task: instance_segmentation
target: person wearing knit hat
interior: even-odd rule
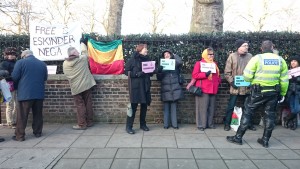
[[[203,93],[201,97],[199,96],[195,96],[196,108],[195,113],[196,111],[196,124],[198,129],[202,131],[207,128],[215,128],[213,121],[213,117],[215,112],[216,94],[217,94],[219,85],[221,81],[218,65],[214,61],[214,52],[212,48],[208,48],[203,51],[201,60],[196,62],[192,74],[192,81],[188,84],[187,89],[192,85],[194,85],[201,88]],[[200,68],[204,65],[205,65],[211,69]]]
[[[284,117],[283,122],[285,128],[290,128],[291,130],[295,130],[297,127],[297,116],[299,112],[300,114],[300,105],[299,100],[300,90],[300,77],[297,72],[293,74],[294,71],[289,71],[289,84],[288,91],[286,96],[287,98],[287,102],[289,105],[289,106],[291,113],[288,114],[287,117]],[[295,69],[299,67],[300,65],[300,56],[297,56],[297,55],[290,58],[289,57],[290,65],[291,69]]]
[[[226,110],[225,115],[223,119],[224,123],[224,130],[228,132],[231,128],[230,126],[232,118],[233,111],[236,104],[237,100],[241,100],[242,105],[249,94],[249,87],[245,86],[236,86],[234,82],[235,76],[241,76],[243,75],[243,71],[248,63],[252,57],[252,56],[253,55],[248,52],[248,42],[243,39],[239,39],[235,41],[235,46],[237,50],[233,53],[230,53],[227,59],[224,71],[225,78],[229,84],[230,86],[230,96]],[[249,127],[250,130],[256,130],[252,122]]]

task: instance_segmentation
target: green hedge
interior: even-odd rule
[[[169,49],[180,56],[181,56],[184,62],[183,69],[183,73],[191,73],[194,63],[201,58],[201,54],[204,49],[209,46],[213,47],[215,51],[215,57],[222,74],[226,60],[230,52],[235,51],[234,43],[236,39],[242,38],[248,41],[250,45],[249,52],[254,55],[260,53],[260,45],[263,40],[272,40],[282,57],[287,60],[291,56],[298,54],[297,52],[300,52],[300,33],[282,32],[252,32],[248,33],[242,32],[225,32],[224,33],[202,34],[165,35],[155,34],[132,35],[113,37],[101,36],[93,33],[89,34],[92,39],[103,41],[109,41],[115,39],[123,39],[123,46],[125,63],[134,51],[136,45],[140,43],[144,43],[148,44],[148,55],[154,60],[158,61],[161,56],[161,52],[165,49]],[[1,54],[5,47],[12,46],[18,48],[20,51],[29,48],[29,35],[0,35],[0,41],[1,45],[0,48]],[[49,65],[58,65],[58,74],[62,74],[62,61],[45,61]]]

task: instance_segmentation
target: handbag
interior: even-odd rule
[[[202,89],[199,87],[194,86],[190,86],[190,88],[188,90],[190,93],[196,96],[202,96]]]

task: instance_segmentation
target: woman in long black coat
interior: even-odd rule
[[[150,89],[151,85],[150,76],[154,75],[151,73],[146,73],[142,72],[142,62],[150,61],[150,59],[147,55],[148,52],[146,44],[141,44],[137,45],[136,50],[128,61],[125,66],[125,75],[130,76],[129,79],[131,84],[129,84],[130,95],[130,99],[132,111],[132,115],[131,117],[127,116],[126,129],[127,133],[132,134],[136,132],[132,129],[133,125],[135,116],[138,104],[140,104],[140,128],[145,131],[149,131],[149,129],[146,125],[146,121],[145,121],[147,109],[147,106],[149,106],[151,102],[151,96]]]
[[[163,70],[161,66],[159,70],[158,69],[157,77],[161,82],[161,98],[163,102],[164,108],[164,128],[167,129],[169,128],[169,123],[170,115],[171,113],[171,124],[174,129],[178,129],[177,118],[177,111],[176,109],[177,105],[177,101],[183,97],[183,92],[181,87],[179,83],[179,76],[180,70],[182,63],[182,59],[178,56],[174,54],[169,50],[166,50],[162,52],[162,59],[174,59],[175,61],[175,70]]]

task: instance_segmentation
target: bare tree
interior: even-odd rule
[[[124,0],[110,0],[110,5],[109,9],[108,22],[109,27],[107,32],[109,36],[114,35],[121,35],[121,30],[122,12],[123,8]]]
[[[151,5],[151,18],[150,23],[151,29],[151,33],[156,34],[154,33],[158,33],[158,28],[159,24],[163,21],[163,15],[162,17],[163,11],[165,8],[165,3],[160,0],[152,1],[154,0],[148,0],[148,1]],[[162,27],[159,31],[160,34],[163,30],[163,28]]]
[[[73,0],[49,0],[44,2],[48,4],[46,4],[46,11],[44,14],[43,22],[44,21],[45,21],[51,24],[52,22],[63,24],[67,24],[71,21],[75,21],[77,19],[76,17],[77,9],[80,7],[73,6]]]
[[[29,23],[32,18],[35,18],[33,17],[39,13],[32,12],[32,7],[28,0],[3,0],[0,4],[0,14],[4,16],[1,18],[7,18],[7,23],[3,23],[2,28],[1,26],[0,30],[7,33],[19,34],[24,33],[29,33]]]
[[[213,32],[222,32],[223,30],[223,0],[194,0],[193,8],[192,13],[192,17],[190,27],[190,33],[200,33],[204,32],[208,33]]]

